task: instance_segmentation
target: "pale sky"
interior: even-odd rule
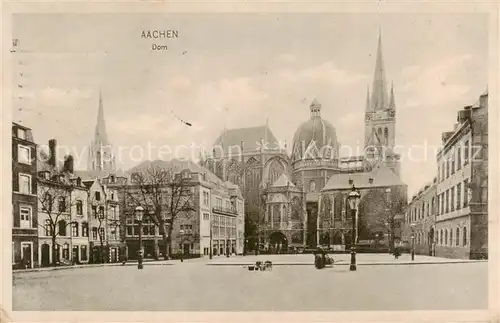
[[[458,109],[474,103],[487,86],[488,68],[488,19],[484,14],[278,14],[232,14],[158,14],[18,15],[13,18],[13,38],[19,39],[19,52],[13,55],[14,106],[13,120],[32,128],[37,144],[46,144],[49,139],[56,138],[59,144],[81,152],[92,138],[96,121],[99,87],[102,91],[108,136],[114,146],[151,145],[211,145],[223,129],[261,125],[268,119],[272,131],[279,140],[286,140],[290,149],[295,129],[309,117],[309,105],[314,97],[322,104],[322,117],[334,125],[340,144],[353,146],[363,142],[366,89],[372,82],[379,25],[381,29],[387,81],[394,83],[397,115],[396,144],[406,146],[440,146],[441,132],[453,129]],[[413,154],[421,160],[412,161],[403,155],[402,180],[407,183],[410,197],[436,175],[435,157],[430,150],[425,161],[421,149]],[[179,39],[141,40],[142,30],[175,29],[179,31]],[[151,51],[152,43],[168,44],[168,51]],[[181,124],[170,111],[193,124],[190,128]],[[123,159],[120,167],[127,169],[136,163]],[[86,161],[76,166],[86,168]]]

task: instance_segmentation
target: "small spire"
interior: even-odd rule
[[[386,86],[387,88],[384,63],[382,53],[382,46],[381,33],[379,30],[378,44],[375,69],[372,90],[371,103],[373,111],[385,109],[388,103],[387,92]]]

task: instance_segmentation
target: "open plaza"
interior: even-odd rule
[[[312,255],[267,255],[208,259],[204,258],[198,259],[151,262],[146,262],[142,270],[137,270],[137,264],[94,266],[54,270],[23,271],[14,273],[13,288],[13,311],[107,311],[111,310],[128,311],[186,311],[190,310],[209,311],[264,311],[269,310],[288,311],[327,310],[444,310],[485,309],[488,305],[488,265],[486,261],[459,260],[419,256],[412,262],[409,255],[403,255],[397,260],[387,254],[358,254],[358,271],[349,271],[349,254],[334,255],[335,265],[318,271],[314,266]],[[271,271],[248,271],[247,266],[258,261],[270,260],[274,263]]]

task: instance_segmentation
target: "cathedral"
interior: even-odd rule
[[[367,94],[364,121],[365,126],[364,153],[360,156],[339,156],[340,143],[333,124],[322,118],[321,112],[324,108],[316,98],[310,105],[310,117],[299,126],[294,135],[290,155],[286,147],[279,144],[268,125],[247,128],[225,129],[215,141],[210,155],[202,156],[201,164],[213,172],[221,179],[238,184],[245,197],[247,249],[264,248],[272,252],[283,252],[292,248],[314,248],[320,245],[342,250],[351,244],[351,233],[353,229],[346,197],[354,185],[361,194],[358,216],[358,244],[364,241],[394,243],[400,236],[402,213],[407,200],[407,186],[400,180],[400,157],[395,151],[396,106],[393,86],[388,87],[383,60],[381,35],[379,35],[373,83]]]

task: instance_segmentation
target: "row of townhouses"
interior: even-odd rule
[[[145,189],[134,180],[134,176],[149,167],[158,166],[172,171],[184,179],[185,187],[188,191],[192,209],[172,220],[168,208],[164,205],[162,217],[171,227],[170,255],[201,256],[239,254],[243,253],[244,243],[244,200],[238,186],[221,180],[206,168],[192,162],[180,160],[145,162],[126,172],[114,170],[114,163],[104,164],[102,156],[103,147],[98,147],[99,152],[90,153],[97,159],[90,162],[93,168],[83,171],[75,171],[73,157],[68,155],[61,164],[57,155],[57,142],[53,139],[49,141],[49,152],[41,151],[34,140],[32,130],[20,124],[12,123],[12,197],[13,210],[12,233],[12,268],[19,269],[49,266],[123,261],[129,259],[136,259],[139,248],[139,229],[141,233],[143,254],[147,258],[157,258],[165,256],[164,232],[153,214],[145,214],[140,227],[135,210],[139,205],[149,210],[151,206],[131,197]],[[167,190],[170,183],[164,183]]]
[[[441,257],[474,259],[487,258],[488,254],[488,93],[483,93],[474,105],[468,106],[458,112],[457,121],[453,130],[442,133],[442,147],[436,156],[437,166],[437,172],[433,181],[420,190],[412,199],[408,206],[405,218],[405,240],[414,243],[416,253]]]
[[[49,153],[38,151],[31,129],[13,122],[12,129],[12,202],[13,210],[12,233],[12,267],[21,269],[42,266],[96,262],[118,261],[118,253],[120,244],[119,209],[117,189],[103,185],[101,179],[84,180],[74,175],[73,156],[66,156],[63,165],[58,164],[56,153],[56,140],[49,140]]]

